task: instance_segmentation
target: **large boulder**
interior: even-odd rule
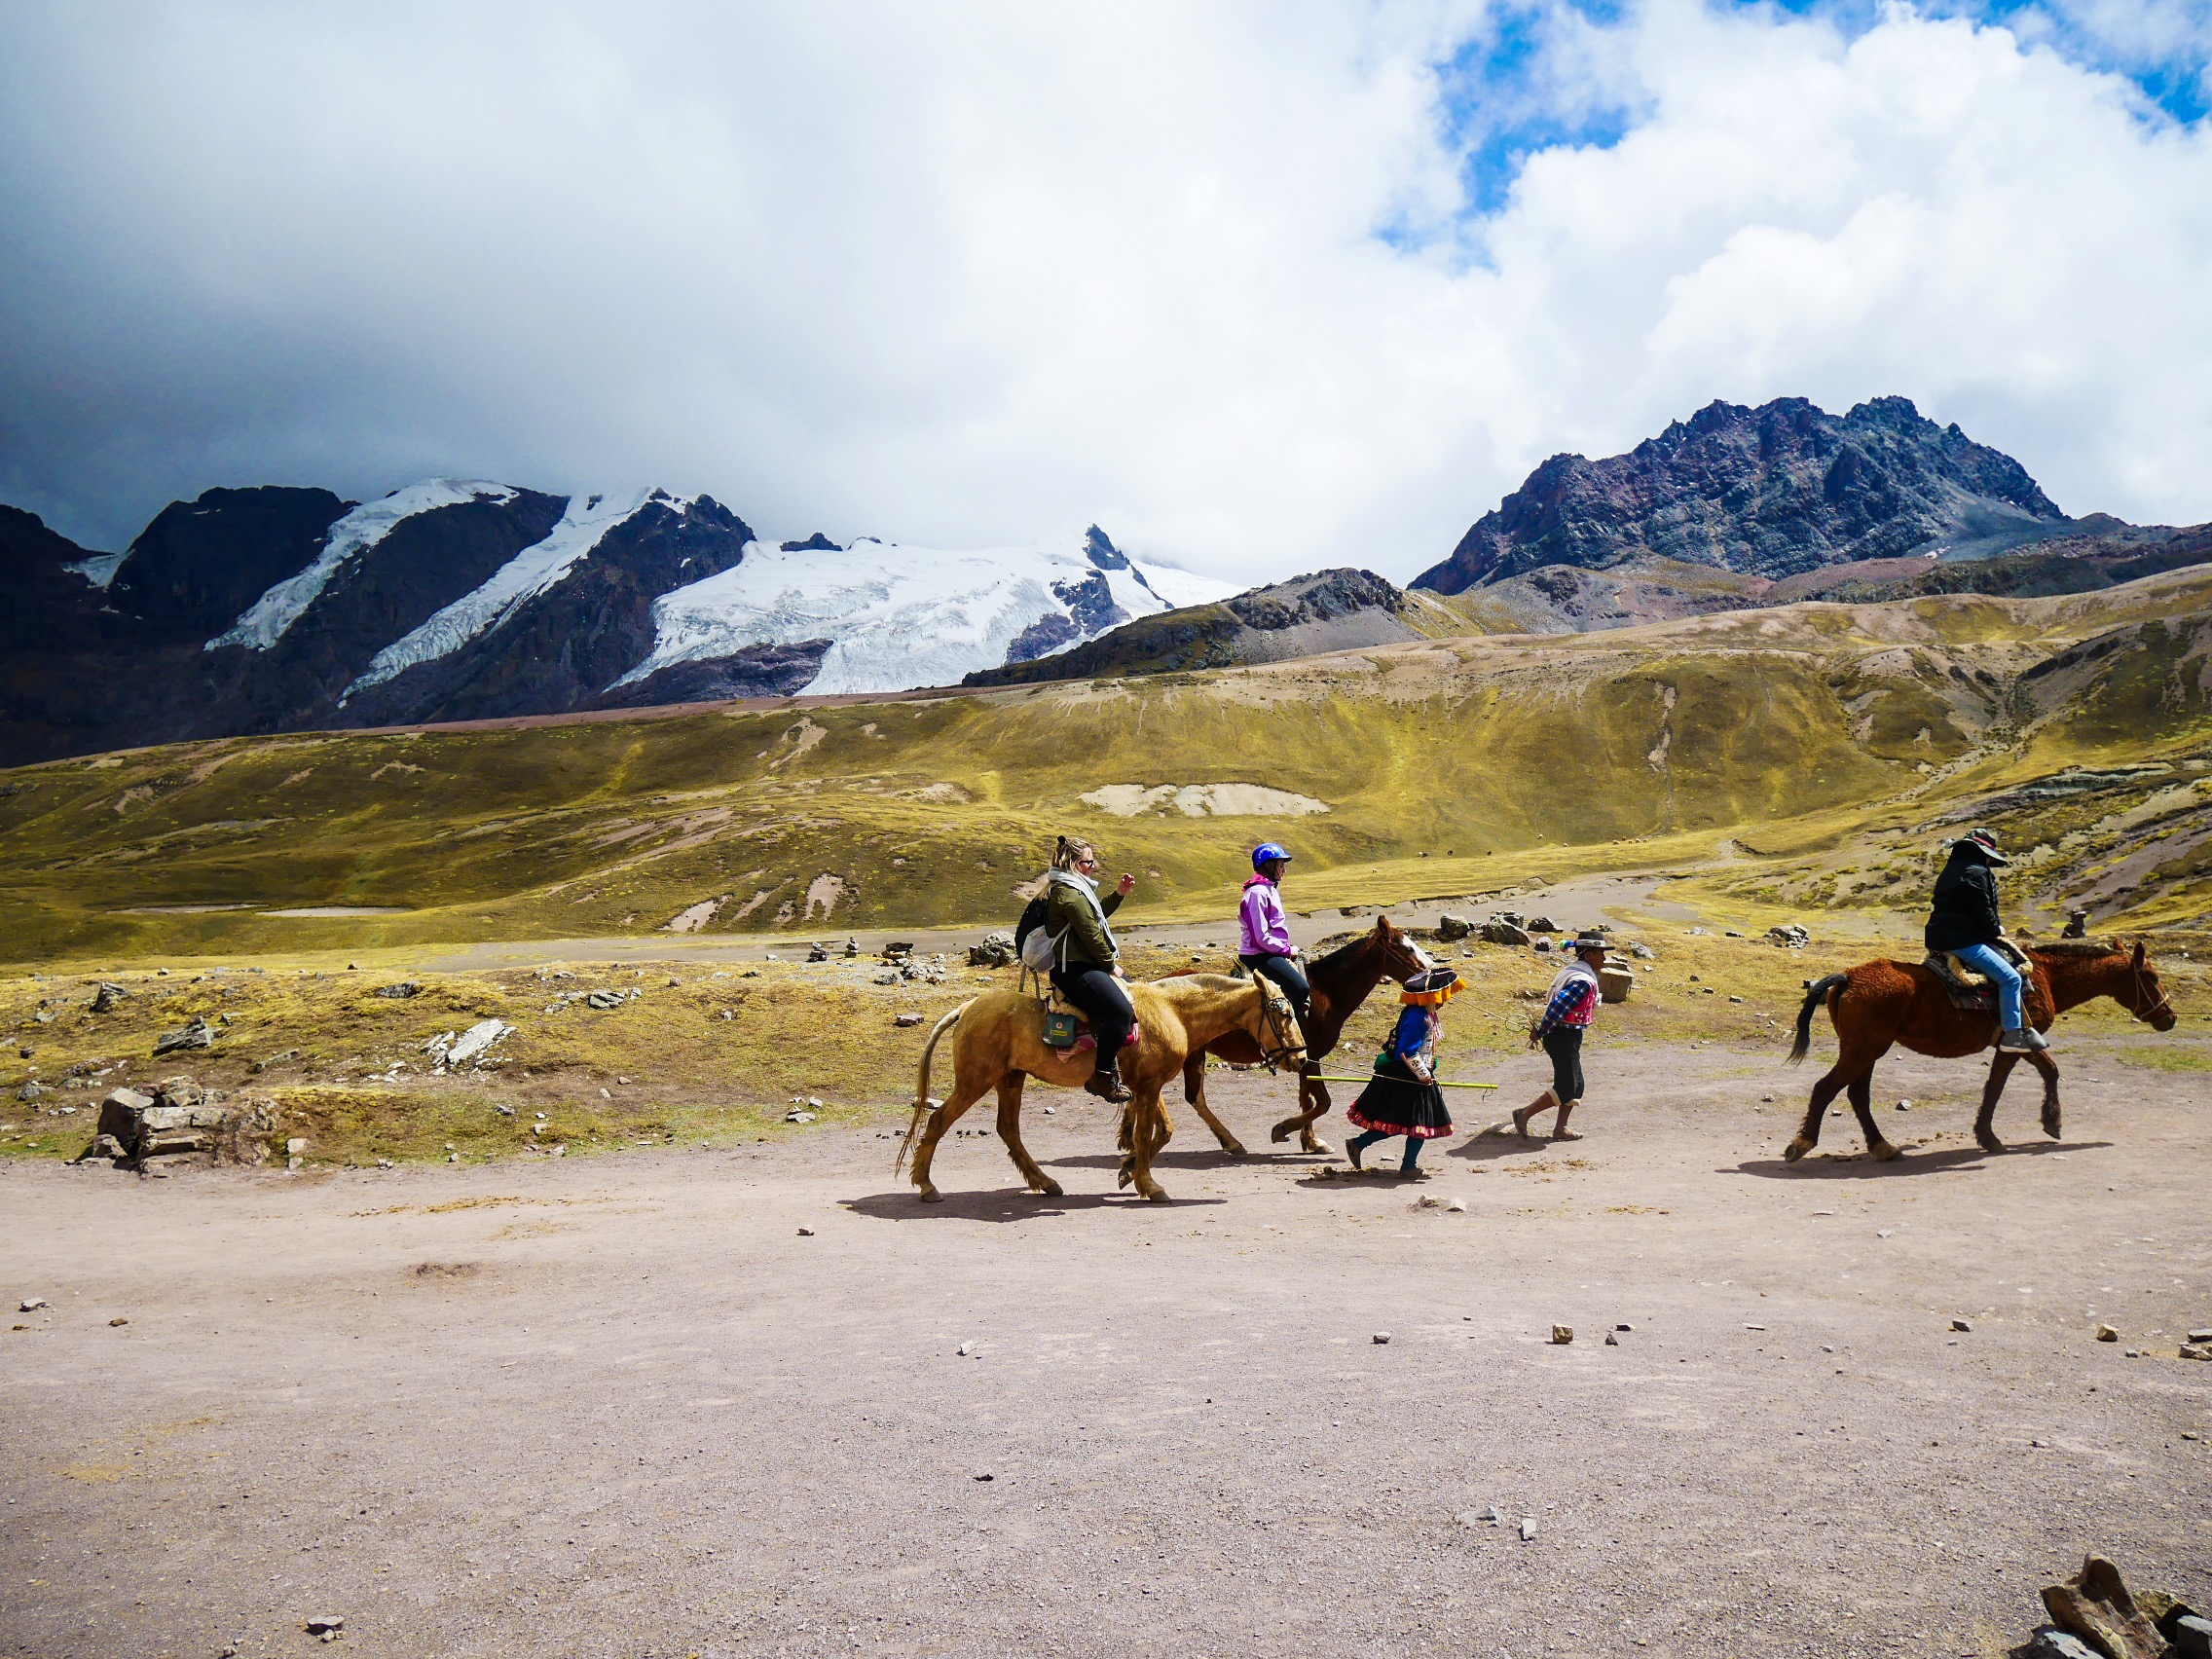
[[[1443,912],[1439,917],[1436,931],[1439,939],[1449,941],[1464,940],[1474,932],[1474,924],[1467,919],[1452,912]]]
[[[970,947],[968,955],[969,965],[973,967],[997,968],[1011,965],[1017,959],[1014,934],[1005,930],[987,934],[980,943]]]
[[[1808,930],[1800,924],[1776,925],[1768,930],[1767,939],[1779,947],[1789,948],[1801,948],[1810,944],[1811,937]]]
[[[1501,915],[1493,915],[1481,927],[1481,938],[1488,943],[1512,946],[1528,946],[1531,941],[1531,936],[1527,929]]]
[[[276,1126],[275,1107],[271,1101],[251,1098],[233,1107],[224,1105],[219,1095],[182,1077],[156,1084],[153,1095],[119,1087],[102,1101],[94,1141],[84,1157],[109,1156],[141,1166],[147,1160],[186,1154],[204,1154],[225,1161],[258,1165],[268,1155],[268,1140]]]

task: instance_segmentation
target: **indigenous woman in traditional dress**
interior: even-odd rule
[[[1433,1079],[1441,1028],[1441,1009],[1463,987],[1455,970],[1437,967],[1405,979],[1401,997],[1402,1011],[1392,1034],[1374,1063],[1375,1076],[1347,1111],[1348,1121],[1365,1131],[1346,1139],[1346,1152],[1354,1169],[1362,1168],[1361,1154],[1376,1142],[1398,1135],[1407,1139],[1400,1169],[1404,1176],[1420,1178],[1418,1160],[1422,1141],[1454,1132],[1444,1094]]]

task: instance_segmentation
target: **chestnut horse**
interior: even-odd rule
[[[1823,978],[1808,988],[1798,1018],[1789,1063],[1801,1062],[1810,1048],[1812,1012],[1825,1000],[1839,1038],[1838,1061],[1814,1086],[1804,1123],[1784,1153],[1793,1162],[1817,1146],[1824,1115],[1838,1091],[1846,1089],[1873,1159],[1898,1158],[1899,1149],[1883,1137],[1870,1110],[1870,1080],[1875,1063],[1896,1043],[1932,1057],[1956,1057],[1975,1053],[1993,1044],[1998,1030],[1995,1013],[1959,1008],[1932,971],[1919,964],[1878,959]],[[2171,1030],[2177,1018],[2140,941],[2133,948],[2084,941],[2027,947],[2030,971],[2024,990],[2026,1017],[2038,1031],[2047,1030],[2057,1015],[2098,996],[2109,996],[2159,1032]],[[2057,1066],[2047,1052],[1997,1051],[1974,1127],[1976,1140],[1987,1152],[2005,1151],[1993,1128],[1993,1114],[2012,1067],[2024,1057],[2042,1074],[2045,1086],[2041,1127],[2053,1140],[2061,1133]]]
[[[1306,1063],[1300,1070],[1300,1112],[1274,1125],[1270,1138],[1278,1144],[1296,1131],[1306,1153],[1325,1153],[1332,1150],[1314,1134],[1310,1124],[1331,1109],[1326,1086],[1312,1074],[1338,1044],[1345,1024],[1383,977],[1400,980],[1432,965],[1428,957],[1385,917],[1378,916],[1374,929],[1308,966],[1311,994],[1307,1017],[1301,1022],[1306,1042]],[[1212,1129],[1225,1153],[1244,1157],[1247,1150],[1209,1109],[1204,1097],[1204,1059],[1209,1052],[1234,1065],[1256,1065],[1264,1061],[1257,1046],[1245,1033],[1234,1031],[1191,1055],[1183,1070],[1186,1099]]]

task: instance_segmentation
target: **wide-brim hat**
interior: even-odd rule
[[[1994,866],[2008,866],[2010,861],[2001,852],[1995,832],[1985,828],[1975,828],[1961,837],[1958,844],[1971,845],[1979,851],[1986,862]]]
[[[1439,966],[1410,976],[1403,983],[1401,1002],[1406,1005],[1436,1007],[1448,1002],[1465,987],[1455,969]]]
[[[1577,955],[1593,950],[1603,953],[1610,948],[1608,940],[1603,936],[1591,934],[1575,937],[1568,948]]]

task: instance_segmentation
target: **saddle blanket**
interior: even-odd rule
[[[1982,1012],[1993,1012],[1998,1004],[1995,989],[1987,977],[1972,969],[1949,952],[1930,952],[1921,965],[1936,977],[1955,1006],[1965,1010]]]

